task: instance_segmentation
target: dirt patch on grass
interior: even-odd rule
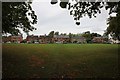
[[[44,59],[42,59],[34,55],[33,55],[27,59],[29,59],[29,66],[34,67],[42,67],[45,62],[44,63]]]

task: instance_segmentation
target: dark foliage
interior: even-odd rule
[[[32,3],[28,2],[3,2],[2,5],[2,33],[4,34],[9,33],[13,35],[18,35],[20,32],[20,30],[21,28],[24,32],[29,33],[27,32],[32,31],[36,29],[37,28],[33,27],[34,26],[32,25],[37,23],[37,15],[36,17],[34,10],[33,12],[32,8],[30,4]]]

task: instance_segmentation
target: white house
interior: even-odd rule
[[[112,44],[116,44],[120,43],[120,41],[119,40],[115,40],[112,38],[110,38],[110,43]]]

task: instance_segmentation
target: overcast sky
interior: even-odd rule
[[[59,31],[61,33],[81,33],[87,31],[94,32],[98,33],[102,35],[104,32],[104,31],[107,27],[106,23],[107,21],[108,16],[109,18],[108,12],[109,11],[107,11],[103,9],[102,8],[102,13],[97,15],[97,18],[93,18],[91,19],[86,16],[86,17],[81,18],[80,23],[81,23],[78,27],[75,23],[75,21],[74,21],[72,16],[70,14],[69,16],[69,11],[66,9],[62,9],[59,5],[59,4],[52,5],[50,4],[50,0],[48,1],[49,0],[45,1],[47,0],[41,0],[40,2],[36,0],[33,0],[32,7],[36,14],[38,18],[38,23],[35,25],[34,26],[38,29],[32,32],[29,33],[31,34],[38,35],[42,35],[47,34],[51,31]],[[24,37],[26,36],[25,34]]]

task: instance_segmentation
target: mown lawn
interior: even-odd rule
[[[118,77],[118,45],[116,44],[3,44],[2,47],[3,48],[2,53],[2,57],[3,75],[2,73],[3,78],[114,78]]]

